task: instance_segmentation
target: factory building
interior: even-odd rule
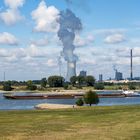
[[[80,71],[80,74],[78,75],[86,77],[87,75],[87,71]]]
[[[123,74],[120,72],[116,71],[115,74],[115,80],[120,81],[118,80],[123,80]]]
[[[101,74],[99,74],[99,82],[102,82],[103,80],[103,75]]]

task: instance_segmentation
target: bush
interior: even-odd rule
[[[130,90],[136,90],[136,87],[132,84],[130,84],[129,87]]]
[[[86,76],[86,78],[85,78],[87,86],[94,86],[95,82],[95,78],[94,77],[89,75],[90,76]]]
[[[33,84],[34,83],[30,80],[28,81],[27,82],[27,89],[30,90],[36,90],[37,88],[37,86]]]
[[[76,105],[79,106],[83,106],[84,102],[83,102],[82,98],[80,98],[76,101]]]
[[[42,88],[46,88],[47,80],[46,78],[42,78],[41,81],[41,86]]]
[[[64,82],[64,78],[61,76],[50,76],[48,79],[48,83],[50,87],[63,87]]]
[[[11,87],[11,82],[9,81],[5,82],[4,81],[3,90],[6,91],[10,91],[14,88]]]
[[[122,86],[119,86],[118,89],[121,90],[123,89]]]
[[[70,81],[73,87],[74,86],[76,85],[77,77],[76,76],[72,76],[70,79]]]
[[[93,104],[98,104],[99,102],[99,98],[97,93],[93,91],[89,91],[85,93],[87,94],[84,95],[84,99],[85,103],[90,105],[91,106]]]
[[[66,91],[69,87],[69,83],[67,81],[66,84],[65,82],[63,86]]]
[[[36,90],[37,88],[37,86],[35,85],[30,85],[32,86],[28,86],[27,89],[30,90]]]
[[[104,88],[104,84],[102,83],[96,83],[94,86],[95,89],[99,90],[103,90]]]

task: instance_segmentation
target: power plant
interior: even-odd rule
[[[78,31],[82,30],[82,25],[80,19],[77,17],[75,15],[71,10],[67,9],[66,11],[61,11],[60,16],[60,18],[58,22],[59,22],[60,26],[58,33],[57,33],[59,38],[62,42],[63,46],[63,51],[61,52],[61,56],[64,57],[65,61],[67,61],[67,68],[66,81],[70,81],[70,79],[72,76],[76,76],[76,63],[78,59],[78,58],[74,53],[75,47],[74,42],[75,36],[75,32]]]
[[[70,62],[68,60],[67,65],[67,70],[66,81],[70,81],[70,79],[72,76],[76,76],[76,61]]]
[[[118,80],[123,80],[123,75],[120,71],[119,73],[118,70],[117,70],[115,65],[114,64],[113,68],[115,72],[115,80],[120,81]]]

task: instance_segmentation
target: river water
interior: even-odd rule
[[[4,98],[2,93],[0,93],[0,110],[33,110],[35,105],[43,103],[61,104],[67,104],[74,105],[77,99],[45,99],[23,100],[9,100]],[[128,97],[124,98],[100,98],[100,104],[99,102],[98,106],[103,106],[120,105],[129,105],[140,104],[140,97]],[[102,93],[115,93],[118,91],[114,92],[116,91],[113,92],[108,91],[104,92],[99,92]]]

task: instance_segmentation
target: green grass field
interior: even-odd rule
[[[28,111],[0,111],[0,140],[140,140],[140,105],[136,106],[123,106],[101,107],[86,107],[79,109],[74,108],[74,109],[59,110],[41,111],[36,110]]]

